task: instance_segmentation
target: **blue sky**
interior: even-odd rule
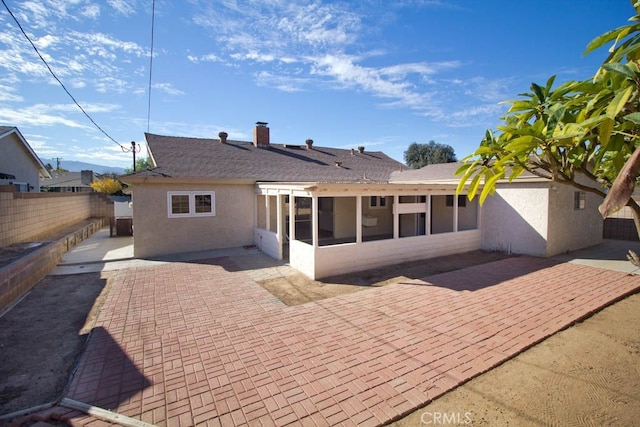
[[[152,0],[4,0],[60,80],[105,133],[127,149],[133,140],[144,145],[144,133],[217,138],[218,132],[227,131],[230,139],[251,140],[255,121],[269,122],[272,143],[302,144],[310,137],[316,146],[351,148],[363,145],[370,151],[382,151],[401,162],[408,144],[434,142],[451,145],[460,159],[478,147],[486,129],[495,129],[506,107],[502,102],[529,90],[531,82],[544,84],[549,76],[557,74],[557,82],[590,78],[606,55],[605,49],[581,56],[590,39],[625,23],[635,13],[628,0],[549,0],[527,1],[501,0],[362,0],[344,1],[248,0],[156,0],[153,68],[149,111],[149,58],[151,47]],[[46,163],[56,158],[130,168],[132,156],[96,128],[55,81],[2,4],[0,11],[0,125],[17,126],[35,151]]]

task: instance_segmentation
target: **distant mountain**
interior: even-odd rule
[[[124,174],[125,168],[106,166],[100,165],[77,161],[71,161],[61,160],[60,167],[69,171],[70,172],[79,172],[83,170],[90,170],[98,174],[112,173],[119,174]],[[57,166],[51,161],[46,161],[42,160],[45,165],[48,163],[55,167]]]

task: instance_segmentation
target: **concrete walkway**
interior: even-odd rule
[[[103,306],[95,328],[65,398],[154,425],[327,425],[381,425],[416,409],[449,390],[512,357],[554,333],[633,292],[640,290],[640,276],[586,265],[577,261],[520,257],[352,294],[289,308],[255,283],[256,274],[289,274],[289,267],[269,260],[264,254],[240,252],[199,262],[184,258],[181,262],[144,261],[153,263],[120,270]],[[78,416],[72,420],[77,426],[97,422],[94,416]]]

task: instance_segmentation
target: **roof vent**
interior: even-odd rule
[[[360,153],[364,153],[364,151],[365,147],[363,146],[358,146],[358,152]]]
[[[306,139],[305,144],[306,144],[306,148],[308,149],[312,149],[313,141],[312,139]]]
[[[220,139],[220,142],[224,144],[227,141],[228,133],[227,133],[223,131],[221,133],[220,131],[218,135]]]
[[[256,125],[254,129],[254,145],[258,148],[270,148],[270,139],[269,128],[267,127],[268,123],[266,122],[256,122]]]
[[[340,161],[335,161],[335,163],[336,167],[340,167],[342,166],[342,162]]]
[[[352,156],[355,155],[355,149],[351,148],[351,154]]]

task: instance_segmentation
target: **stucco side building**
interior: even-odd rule
[[[0,185],[12,185],[16,192],[40,192],[39,179],[52,178],[45,166],[37,156],[17,127],[0,126],[0,148],[2,152],[2,156],[0,156]]]

